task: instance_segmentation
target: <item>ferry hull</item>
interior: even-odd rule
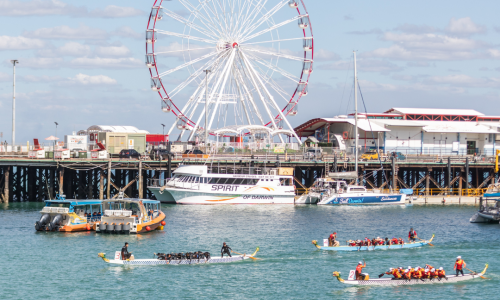
[[[163,192],[160,187],[148,187],[149,190],[155,195],[156,199],[157,200],[161,202],[161,203],[174,204],[176,203],[175,199],[172,196],[167,190],[163,190]]]
[[[340,194],[326,199],[319,202],[318,205],[401,205],[405,204],[405,194],[399,194],[391,195],[387,194],[373,195],[364,195],[358,196],[344,195]]]
[[[214,193],[199,191],[195,191],[180,189],[171,189],[167,188],[164,192],[169,192],[178,204],[201,204],[205,205],[226,204],[294,204],[294,194],[287,195],[265,194],[230,194]]]

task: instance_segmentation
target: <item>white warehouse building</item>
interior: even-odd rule
[[[358,129],[360,150],[365,151],[378,148],[384,152],[400,152],[408,154],[462,154],[493,155],[496,149],[500,149],[500,116],[487,116],[474,110],[466,109],[437,109],[415,108],[393,108],[383,113],[358,113]],[[313,136],[321,143],[331,143],[333,147],[344,148],[350,152],[354,151],[354,127],[355,121],[353,115],[330,118],[321,118],[313,119],[295,128],[298,136],[306,138]]]

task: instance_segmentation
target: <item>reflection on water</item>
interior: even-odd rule
[[[72,295],[79,298],[104,298],[108,299],[177,297],[190,298],[233,298],[274,299],[278,297],[297,299],[337,298],[342,299],[400,299],[404,297],[417,297],[448,298],[450,294],[460,298],[483,297],[495,298],[497,287],[500,282],[498,256],[500,225],[471,224],[467,221],[476,209],[470,206],[424,206],[358,207],[253,205],[217,206],[184,206],[162,205],[167,216],[165,230],[139,235],[97,234],[93,232],[69,233],[35,232],[34,223],[40,216],[41,203],[12,203],[0,206],[2,248],[9,258],[0,260],[0,268],[4,274],[9,274],[9,285],[3,289],[12,298],[48,298],[57,295]],[[457,255],[463,256],[469,269],[482,270],[484,263],[489,262],[488,280],[479,279],[468,283],[389,287],[350,287],[339,283],[332,275],[332,271],[341,271],[344,280],[360,259],[367,262],[366,272],[373,278],[390,267],[426,265],[442,266],[451,274],[454,261]],[[228,264],[183,266],[114,266],[105,264],[97,255],[101,251],[112,257],[127,241],[136,258],[151,258],[155,252],[179,252],[208,251],[213,255],[220,255],[220,247],[225,240],[233,250],[242,253],[252,253],[258,245],[261,249],[257,256],[263,260]],[[397,250],[340,252],[317,250],[310,242],[314,239],[320,242],[335,230],[341,242],[349,239],[400,236],[406,239],[410,227],[414,227],[421,238],[428,238],[435,233],[434,247]],[[74,293],[75,288],[90,293]]]

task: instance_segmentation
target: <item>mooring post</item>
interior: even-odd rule
[[[139,161],[139,178],[138,189],[139,189],[138,193],[139,199],[143,199],[143,178],[142,165],[142,161]]]
[[[8,203],[9,199],[9,178],[10,166],[9,166],[5,169],[4,178],[4,188],[3,203]]]
[[[64,193],[63,189],[64,177],[64,167],[60,166],[59,167],[59,195],[63,195]]]
[[[100,173],[99,190],[99,199],[102,200],[103,200],[104,194],[104,170],[102,167],[99,172]]]
[[[465,189],[467,193],[467,197],[469,194],[469,159],[470,158],[466,157],[465,168]]]
[[[396,178],[397,174],[396,173],[395,158],[393,155],[391,158],[392,180],[392,187],[395,191],[397,189],[397,185]]]
[[[110,195],[111,179],[111,157],[108,162],[107,175],[107,199],[110,199]]]

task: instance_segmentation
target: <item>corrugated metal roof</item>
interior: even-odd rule
[[[427,132],[448,133],[498,133],[498,131],[489,127],[473,122],[431,122],[433,123],[424,127],[423,126],[423,130]]]
[[[425,115],[443,115],[464,116],[482,116],[485,115],[475,110],[469,109],[446,109],[424,108],[392,108],[385,112],[388,113],[412,114]]]
[[[87,131],[102,131],[106,132],[125,133],[140,133],[149,134],[149,132],[145,130],[140,130],[137,128],[133,126],[118,126],[98,125],[93,125],[88,128]]]
[[[373,121],[382,125],[393,126],[406,126],[413,127],[426,126],[420,121],[407,120],[391,119],[370,119]]]
[[[378,122],[377,121],[364,119],[358,119],[358,128],[368,132],[372,131],[376,132],[391,131],[376,123]],[[329,118],[321,118],[324,120],[329,123],[348,123],[352,125],[355,125],[355,120],[353,119]]]

